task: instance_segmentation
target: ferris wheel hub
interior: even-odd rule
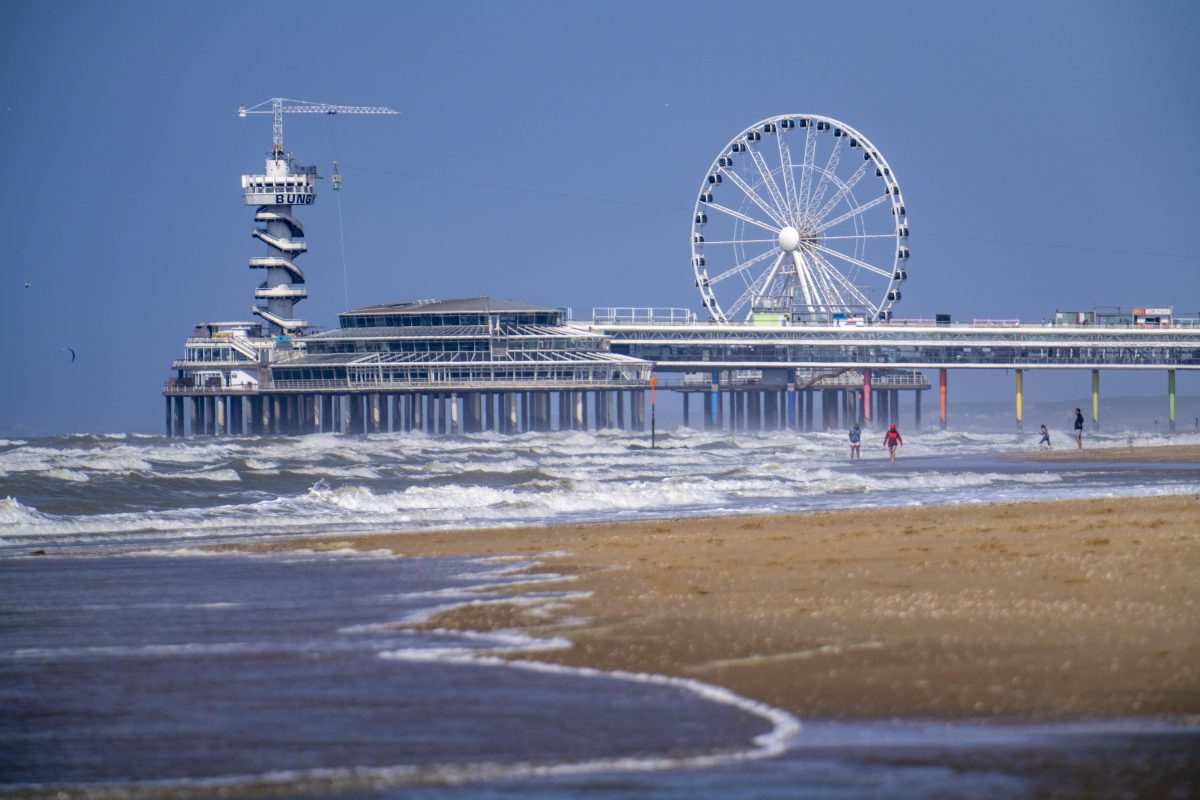
[[[796,228],[791,226],[786,226],[778,233],[778,242],[781,249],[787,252],[795,251],[799,246],[801,238],[800,232]]]

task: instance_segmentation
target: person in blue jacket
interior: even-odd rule
[[[849,431],[850,457],[852,460],[860,458],[861,429],[856,422]]]

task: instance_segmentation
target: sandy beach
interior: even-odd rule
[[[389,548],[402,555],[537,555],[541,564],[533,570],[569,576],[555,587],[590,593],[584,598],[539,605],[490,604],[460,608],[435,619],[430,626],[478,629],[514,628],[571,639],[573,647],[537,656],[551,662],[698,678],[807,717],[866,718],[890,717],[1063,719],[1132,716],[1186,717],[1200,711],[1200,494],[1178,496],[863,510],[779,516],[749,516],[370,536],[349,541],[355,548]]]

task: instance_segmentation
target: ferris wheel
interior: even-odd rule
[[[881,153],[860,133],[842,122],[823,116],[794,114],[771,117],[746,128],[724,147],[703,178],[694,212],[692,230],[692,266],[704,306],[716,322],[731,322],[770,314],[788,320],[848,318],[873,321],[890,319],[892,305],[901,299],[900,286],[907,277],[909,225],[898,181]]]

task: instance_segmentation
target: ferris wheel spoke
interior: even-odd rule
[[[863,269],[884,277],[891,279],[892,273],[848,255],[822,245],[810,242],[809,246],[822,253],[829,255]]]
[[[768,272],[764,271],[757,279],[750,284],[747,288],[730,307],[728,313],[729,317],[735,316],[752,298],[761,294],[761,287],[765,282]]]
[[[873,162],[866,161],[845,182],[841,184],[838,190],[813,217],[813,222],[819,224],[852,190],[855,185],[864,177]]]
[[[821,241],[838,240],[845,240],[868,239],[883,238],[892,239],[896,238],[896,234],[894,233],[878,234],[844,235],[838,236],[825,236],[821,237]]]
[[[745,222],[775,233],[779,232],[780,228],[774,227],[754,218],[715,203],[706,203],[707,207],[722,212]]]
[[[862,204],[818,227],[815,232],[820,233],[864,213],[869,210],[885,202],[889,199],[889,195],[885,194]]]
[[[727,240],[709,240],[702,243],[706,246],[713,245],[733,245],[748,244],[769,243],[775,245],[778,241],[777,237],[769,239],[749,239]]]
[[[747,269],[773,255],[776,251],[773,249],[766,251],[719,274],[708,281],[709,286],[716,284],[736,274],[742,273]]]
[[[846,139],[844,136],[837,138],[822,173],[821,177],[805,210],[806,216],[812,208],[820,205],[829,185],[831,176],[835,176]]]
[[[805,149],[801,165],[801,179],[797,204],[797,214],[803,213],[808,207],[812,176],[815,164],[816,137],[814,133],[815,127],[810,119],[806,127]]]
[[[787,146],[784,133],[781,129],[776,135],[781,165],[781,176],[783,180],[789,224],[797,224],[799,208],[793,172],[790,150]]]
[[[821,263],[832,279],[841,284],[852,297],[858,301],[864,308],[868,308],[873,311],[878,310],[859,289],[849,279],[833,266],[817,252],[812,252],[811,257]]]
[[[757,206],[782,228],[790,224],[772,208],[742,178],[734,172],[725,168],[720,168],[720,172],[724,174]]]
[[[847,304],[837,286],[820,260],[812,258],[813,276],[821,289],[826,310],[832,311],[836,308],[847,309]],[[806,254],[811,258],[813,254]]]
[[[755,164],[771,197],[772,201],[776,204],[781,216],[786,218],[787,212],[787,206],[774,179],[771,171],[761,153],[758,152],[756,145],[752,143],[748,145],[747,150]]]

